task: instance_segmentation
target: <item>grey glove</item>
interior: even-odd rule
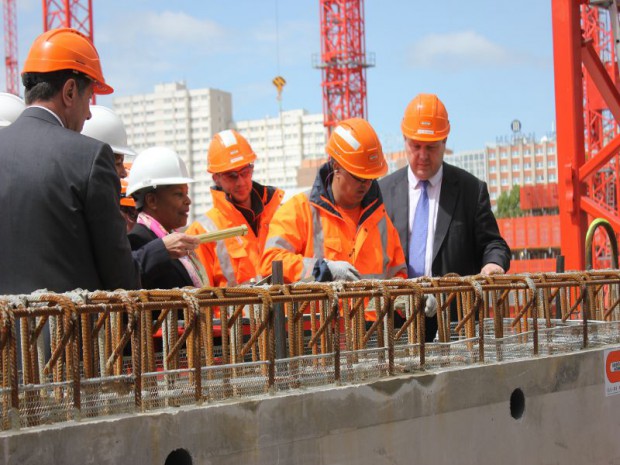
[[[427,295],[426,298],[425,306],[424,310],[427,317],[433,317],[435,316],[437,312],[438,304],[437,300],[434,295]]]
[[[438,303],[434,295],[428,295],[424,297],[425,303],[424,312],[427,317],[434,317],[437,312]],[[410,296],[403,295],[396,298],[394,302],[394,309],[400,311],[408,316],[408,309]]]
[[[325,260],[326,263],[329,270],[332,275],[334,281],[356,281],[360,279],[360,274],[356,268],[351,264],[345,261],[331,261]]]

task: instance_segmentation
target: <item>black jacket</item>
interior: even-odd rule
[[[486,183],[466,171],[444,162],[443,167],[443,175],[437,216],[433,249],[432,272],[433,276],[442,276],[448,273],[457,273],[462,276],[478,274],[483,266],[489,263],[497,263],[507,272],[509,268],[511,252],[507,244],[500,234],[497,222],[492,211]],[[409,186],[406,166],[379,181],[384,203],[388,214],[398,232],[405,255],[408,263],[409,237]]]
[[[79,288],[90,290],[138,289],[140,284],[137,267],[132,259],[125,223],[119,211],[120,182],[114,167],[114,156],[109,145],[62,127],[54,115],[42,108],[30,107],[11,125],[0,131],[0,294],[28,293],[43,288],[56,292],[64,292]]]
[[[134,259],[139,262],[143,289],[170,289],[194,285],[187,271],[181,262],[177,259],[171,259],[162,241],[149,229],[141,224],[136,224],[128,235],[132,250],[134,251]]]

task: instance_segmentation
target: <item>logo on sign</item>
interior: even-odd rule
[[[605,382],[606,396],[620,394],[620,349],[609,349],[605,351]]]

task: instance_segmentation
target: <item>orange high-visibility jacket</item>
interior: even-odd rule
[[[373,181],[370,189],[362,201],[360,220],[355,237],[350,237],[346,232],[345,221],[335,208],[325,181],[330,170],[325,163],[318,173],[312,190],[296,195],[283,205],[274,216],[271,223],[260,270],[263,275],[270,274],[272,260],[281,260],[283,264],[283,273],[285,282],[293,282],[312,279],[313,269],[320,259],[349,261],[360,272],[362,279],[403,277],[407,277],[406,265],[398,234],[386,212],[379,191],[377,182]]]
[[[259,268],[260,260],[266,240],[269,224],[274,214],[280,205],[284,194],[282,190],[269,186],[263,186],[253,182],[253,195],[258,195],[263,205],[263,210],[259,213],[258,228],[256,235],[243,215],[226,197],[224,192],[215,188],[211,189],[214,205],[206,214],[190,225],[186,232],[194,235],[237,226],[244,224],[248,226],[248,235],[230,238],[215,242],[201,244],[197,250],[197,254],[205,269],[209,270],[212,285],[222,287],[246,283],[251,279],[260,280]]]

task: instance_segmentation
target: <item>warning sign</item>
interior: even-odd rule
[[[605,366],[605,384],[606,396],[612,396],[610,395],[620,394],[620,349],[607,349],[604,354]]]

